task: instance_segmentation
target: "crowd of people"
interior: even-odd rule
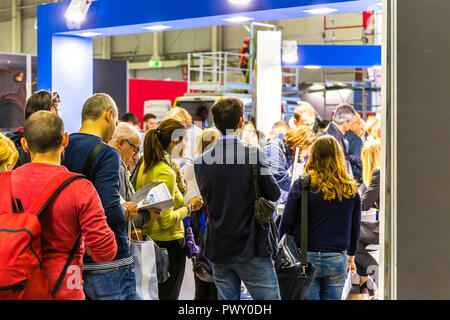
[[[130,246],[129,225],[133,222],[137,238],[152,240],[168,252],[170,278],[157,285],[160,300],[177,300],[182,286],[187,258],[192,258],[195,283],[195,300],[217,299],[236,300],[241,298],[242,282],[254,300],[277,300],[281,297],[273,259],[279,239],[285,234],[292,234],[299,249],[301,245],[301,207],[302,187],[298,176],[308,174],[310,181],[308,193],[308,260],[316,269],[315,277],[305,296],[307,300],[340,300],[348,272],[359,274],[361,292],[374,295],[374,283],[370,275],[377,263],[371,254],[370,245],[378,244],[378,222],[361,219],[365,212],[378,209],[379,202],[381,131],[379,120],[370,117],[365,123],[350,105],[337,106],[330,123],[317,122],[315,109],[305,101],[296,108],[291,125],[283,121],[276,122],[266,137],[253,123],[243,121],[243,104],[237,97],[223,98],[212,106],[214,128],[198,128],[185,108],[174,107],[161,122],[152,114],[144,115],[143,129],[135,115],[128,113],[119,118],[119,111],[113,99],[108,94],[95,94],[83,104],[81,126],[78,132],[69,135],[60,116],[61,102],[57,94],[41,89],[27,100],[24,127],[6,135],[0,134],[0,219],[14,220],[20,212],[32,213],[37,199],[49,197],[55,181],[71,174],[75,179],[61,186],[37,217],[41,227],[42,246],[35,255],[46,280],[45,285],[53,299],[136,300],[136,280],[133,255]],[[156,181],[165,184],[173,200],[173,207],[166,210],[153,209],[139,210],[133,199],[134,192]],[[28,299],[47,299],[32,287],[40,285],[31,279],[9,284],[6,272],[0,275],[0,296]],[[254,164],[258,168],[256,181],[260,196],[276,204],[271,224],[260,224],[254,217],[255,203]],[[195,241],[201,251],[193,256],[186,254],[187,225],[192,226]],[[0,234],[0,248],[9,250],[7,243],[12,235]]]

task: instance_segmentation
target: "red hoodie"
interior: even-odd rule
[[[86,179],[76,179],[69,184],[54,200],[49,206],[39,217],[42,228],[42,247],[45,273],[49,282],[49,288],[52,290],[81,231],[84,240],[80,242],[64,280],[55,297],[58,300],[84,300],[85,296],[83,292],[82,285],[83,255],[85,251],[85,245],[90,249],[92,258],[99,263],[112,261],[118,252],[114,234],[107,224],[103,208],[99,197],[91,182]],[[64,166],[39,163],[28,163],[16,169],[12,175],[12,196],[20,200],[25,210],[54,176],[62,172],[69,172]]]

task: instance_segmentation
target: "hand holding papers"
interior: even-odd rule
[[[138,209],[148,209],[153,208],[158,209],[162,211],[166,210],[174,206],[174,202],[170,193],[165,183],[158,184],[158,181],[153,183],[145,186],[138,190],[133,197],[133,201],[137,203]]]

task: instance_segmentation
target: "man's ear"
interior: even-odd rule
[[[294,122],[293,120],[295,127],[297,127],[299,126],[299,121],[297,121],[294,117]]]
[[[63,136],[62,145],[63,148],[67,147],[67,146],[69,142],[69,133],[67,132],[65,132]]]
[[[27,142],[25,138],[21,138],[21,143],[23,148],[26,153],[30,153],[30,152]]]
[[[242,117],[241,117],[238,123],[237,129],[241,129],[243,126],[243,122],[244,122]]]
[[[113,111],[114,110],[110,109],[106,111],[104,115],[105,119],[108,123],[114,121],[114,118]]]

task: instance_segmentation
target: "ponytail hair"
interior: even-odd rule
[[[186,134],[186,125],[180,121],[173,119],[169,118],[161,122],[156,129],[149,130],[145,135],[144,144],[144,174],[152,167],[162,160],[165,152],[169,146],[171,142],[175,140],[182,141]]]

